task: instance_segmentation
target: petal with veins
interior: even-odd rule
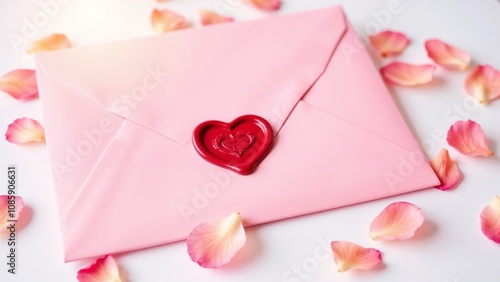
[[[424,222],[424,215],[420,208],[408,202],[396,202],[387,206],[372,222],[370,228],[370,236],[373,240],[380,241],[401,240],[405,240],[413,237],[416,231]]]
[[[238,213],[234,213],[220,220],[208,221],[197,226],[188,237],[186,242],[189,254],[192,260],[201,266],[207,268],[217,268],[228,263],[245,244],[246,240],[245,231],[242,224],[242,216]]]
[[[415,65],[399,62],[394,62],[384,66],[381,70],[382,75],[385,79],[395,84],[403,86],[415,86],[427,83],[432,81],[434,72],[436,67],[435,66],[426,64],[422,65]]]
[[[365,248],[358,245],[354,243],[347,241],[334,241],[330,243],[333,253],[338,272],[343,272],[347,271],[351,269],[366,270],[372,269],[377,266],[382,262],[381,252],[375,249],[371,248]]]
[[[467,69],[471,61],[470,55],[466,52],[462,50],[452,46],[442,41],[436,39],[426,40],[425,46],[429,58],[430,58],[437,64],[449,69],[456,70],[463,70]]]
[[[429,163],[438,177],[441,183],[441,184],[434,187],[444,191],[455,187],[461,177],[461,173],[458,167],[454,161],[450,158],[448,150],[443,148],[438,155]]]
[[[453,124],[450,128],[447,135],[447,143],[461,153],[470,156],[482,156],[487,157],[493,155],[493,152],[488,148],[488,144],[484,132],[479,124],[471,120],[465,121],[458,121]]]
[[[34,98],[38,96],[38,89],[37,85],[36,74],[34,70],[20,69],[9,72],[1,77],[0,78],[0,90],[10,95],[16,99],[29,99]]]
[[[467,76],[465,83],[465,88],[468,94],[476,99],[479,103],[484,104],[488,104],[492,100],[496,99],[500,97],[500,72],[492,67],[488,65],[483,66],[479,65]]]
[[[407,47],[409,43],[409,39],[405,34],[398,32],[387,30],[388,31],[383,31],[375,35],[369,36],[369,39],[372,45],[379,53],[383,57],[400,54]]]
[[[5,135],[6,136],[6,140],[12,143],[20,144],[34,142],[44,142],[45,138],[44,130],[42,126],[38,121],[26,117],[24,118],[17,119],[9,125]]]

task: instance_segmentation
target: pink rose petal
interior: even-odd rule
[[[454,148],[461,153],[470,156],[482,156],[486,157],[494,155],[493,153],[488,147],[487,141],[485,137],[484,133],[480,125],[475,122],[471,120],[465,121],[458,121],[453,124],[450,128],[448,132],[447,137],[448,144]]]
[[[373,248],[365,248],[358,245],[354,243],[346,241],[334,241],[330,243],[333,253],[338,272],[343,272],[347,271],[351,269],[366,270],[372,269],[377,266],[382,262],[381,253],[380,251]]]
[[[9,220],[19,220],[23,210],[24,206],[24,202],[22,197],[19,196],[3,195],[0,198],[0,233],[4,232],[10,224]],[[10,209],[8,208],[10,204]]]
[[[166,9],[162,10],[154,9],[151,15],[151,24],[154,30],[158,33],[163,33],[184,28],[186,26],[186,22],[184,17],[172,11]]]
[[[461,173],[454,161],[450,158],[448,150],[443,148],[437,156],[430,163],[430,164],[438,177],[441,183],[441,184],[434,187],[444,191],[455,187],[459,180],[461,175]]]
[[[78,271],[77,278],[79,282],[122,282],[123,280],[121,279],[119,269],[117,264],[113,257],[109,255],[98,259],[92,263],[89,267],[82,269]]]
[[[34,98],[38,96],[38,89],[37,85],[36,74],[34,70],[20,69],[9,72],[1,77],[0,78],[0,90],[10,95],[16,99],[29,99]]]
[[[199,13],[202,25],[209,25],[214,24],[234,21],[233,17],[228,17],[222,16],[216,13],[206,10],[198,10]]]
[[[276,10],[280,8],[281,4],[281,0],[250,0],[251,3],[258,8],[264,10],[268,10],[268,11],[272,10]]]
[[[413,237],[416,231],[424,222],[424,216],[420,208],[408,202],[398,202],[388,205],[372,222],[370,228],[370,236],[373,240],[380,241],[401,240],[405,240]]]
[[[471,58],[469,54],[462,50],[452,46],[442,41],[436,39],[432,39],[425,42],[425,47],[427,51],[428,57],[432,59],[435,63],[449,69],[454,70],[466,70],[471,62]]]
[[[71,46],[70,42],[66,35],[62,34],[53,34],[48,36],[47,36],[36,41],[32,43],[32,44],[27,50],[27,52],[31,54],[40,52],[44,51],[48,51],[61,49],[70,48]]]
[[[480,215],[481,223],[481,228],[484,235],[488,238],[496,243],[500,243],[500,196],[496,196],[491,200],[490,204],[485,207],[482,211]]]
[[[5,135],[7,141],[18,144],[28,143],[33,142],[44,142],[45,138],[44,130],[42,126],[38,121],[24,117],[26,118],[17,119],[9,125]]]
[[[228,263],[244,245],[246,241],[245,231],[242,224],[242,216],[238,213],[234,213],[224,219],[206,222],[199,225],[191,232],[187,239],[187,244],[188,252],[192,260],[205,268],[217,268]]]
[[[382,75],[385,79],[395,84],[403,86],[415,86],[427,83],[432,81],[434,72],[436,68],[435,66],[427,64],[421,65],[415,65],[399,62],[394,62],[384,66],[381,70]]]
[[[383,31],[375,35],[369,36],[369,39],[372,45],[379,53],[383,57],[400,54],[406,48],[409,43],[409,39],[405,34],[398,32],[387,30],[388,31]]]
[[[468,94],[469,95],[477,99],[480,103],[485,104],[489,103],[490,101],[500,97],[500,72],[492,67],[488,65],[483,66],[479,65],[467,76],[465,83],[465,88]]]

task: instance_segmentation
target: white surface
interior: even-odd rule
[[[417,138],[424,143],[428,157],[433,158],[441,147],[447,147],[445,141],[436,137],[441,129],[445,133],[454,120],[471,118],[481,124],[496,155],[488,159],[466,157],[451,149],[450,154],[457,162],[465,177],[456,190],[445,192],[431,189],[247,229],[247,245],[228,266],[215,270],[202,269],[190,260],[183,242],[133,252],[116,256],[118,262],[125,269],[130,281],[252,281],[378,281],[437,282],[500,281],[500,247],[487,239],[480,231],[479,213],[493,196],[500,194],[499,130],[500,100],[486,107],[458,110],[467,102],[463,84],[467,72],[453,72],[438,68],[436,81],[426,86],[411,88],[389,87]],[[342,4],[351,20],[363,36],[366,26],[375,27],[375,14],[386,9],[389,3],[399,1],[401,8],[379,27],[401,30],[410,36],[412,43],[398,60],[416,63],[429,63],[423,44],[426,39],[439,38],[469,51],[476,64],[490,64],[500,70],[500,4],[495,0],[446,1],[376,0],[349,1],[317,0],[285,0],[280,13],[289,13]],[[13,163],[18,165],[19,192],[24,198],[28,208],[25,213],[26,226],[18,234],[18,275],[8,275],[6,263],[7,243],[0,240],[0,281],[76,281],[76,274],[79,269],[89,264],[90,260],[66,264],[62,263],[62,255],[48,156],[44,145],[20,146],[8,143],[2,136],[0,140],[0,194],[6,194],[6,166]],[[213,2],[238,3],[233,0],[172,0],[160,5],[152,1],[94,0],[84,1],[70,0],[27,41],[56,32],[66,33],[75,45],[85,45],[153,34],[149,24],[149,15],[154,6],[167,7],[182,13],[196,26],[197,22],[196,10],[201,7],[212,8]],[[369,223],[387,204],[400,200],[409,201],[421,207],[426,215],[426,222],[415,238],[407,241],[382,243],[371,241],[368,236]],[[31,56],[15,51],[8,38],[9,31],[22,35],[23,17],[30,19],[41,9],[37,1],[19,0],[5,0],[0,3],[0,74],[19,68],[34,68],[34,62]],[[327,250],[330,240],[349,240],[368,247],[375,247],[383,252],[384,266],[376,271],[337,273],[332,258],[320,249],[325,243]],[[0,97],[0,131],[4,133],[8,124],[16,118],[26,116],[42,120],[39,100],[20,102],[2,93]],[[238,21],[263,17],[267,15],[246,5],[238,5],[227,14],[235,16]],[[302,278],[292,273],[294,265],[302,268]],[[386,63],[374,56],[378,65]]]

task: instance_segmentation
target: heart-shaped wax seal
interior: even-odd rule
[[[254,115],[245,115],[238,118],[229,123],[214,120],[201,123],[195,129],[193,133],[193,141],[194,147],[201,157],[211,163],[234,171],[244,175],[252,173],[258,165],[270,151],[273,140],[273,132],[269,123],[261,117]]]

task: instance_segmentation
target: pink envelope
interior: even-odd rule
[[[367,53],[357,39],[356,33],[338,6],[326,9],[290,15],[274,16],[260,20],[187,29],[166,34],[104,45],[80,47],[37,55],[37,73],[49,154],[54,173],[54,184],[58,205],[66,261],[139,249],[184,239],[195,226],[204,221],[222,218],[238,210],[242,215],[246,226],[270,222],[435,186],[439,181],[426,160]],[[275,145],[253,174],[244,176],[208,163],[194,151],[191,139],[193,129],[202,122],[209,120],[231,121],[244,114],[258,115],[269,121],[275,134]]]

